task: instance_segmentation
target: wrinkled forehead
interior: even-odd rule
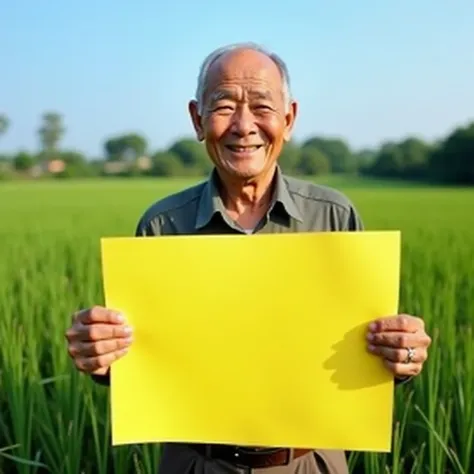
[[[205,95],[213,100],[223,99],[235,94],[237,90],[245,90],[245,93],[254,97],[268,99],[277,94],[282,92],[283,88],[283,82],[281,74],[276,64],[269,58],[262,54],[251,52],[249,53],[243,52],[228,55],[220,58],[213,63],[209,69],[206,82]]]

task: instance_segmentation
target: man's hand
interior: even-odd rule
[[[132,341],[130,328],[126,326],[124,318],[116,311],[111,310],[98,306],[88,309],[74,313],[72,326],[67,330],[65,336],[68,342],[68,352],[75,365],[80,371],[97,375],[106,375],[111,364],[126,354]]]
[[[423,365],[428,356],[427,350],[431,343],[431,338],[426,334],[423,320],[417,317],[404,314],[376,320],[369,327],[369,331],[367,335],[368,345],[368,350],[372,353],[381,356],[389,370],[398,378],[403,378],[417,375],[422,371]]]

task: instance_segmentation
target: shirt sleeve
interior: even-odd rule
[[[346,216],[343,228],[347,231],[364,231],[364,225],[361,217],[355,207],[351,205],[346,212]]]

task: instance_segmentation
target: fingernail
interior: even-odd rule
[[[132,328],[130,326],[126,326],[124,329],[125,334],[131,334],[132,332]]]
[[[368,333],[367,336],[366,336],[369,341],[372,341],[374,339],[374,335],[372,333]]]
[[[372,352],[375,350],[375,346],[373,345],[368,345],[368,350]]]
[[[133,340],[133,338],[131,337],[127,337],[125,340],[126,344],[130,344]]]
[[[117,319],[119,323],[123,323],[125,322],[125,318],[123,314],[121,313],[120,312],[117,316]]]
[[[377,327],[376,323],[371,323],[369,326],[369,330],[371,331],[375,331]]]

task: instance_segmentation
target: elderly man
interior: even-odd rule
[[[352,231],[362,230],[361,219],[349,200],[342,193],[282,175],[277,163],[283,145],[290,137],[297,113],[297,103],[291,98],[287,68],[280,58],[253,44],[243,44],[222,48],[209,55],[203,64],[199,75],[196,98],[189,103],[189,111],[198,140],[205,142],[208,154],[214,165],[214,170],[207,181],[156,202],[141,216],[136,231],[136,236],[151,236],[189,234],[252,234],[261,232]],[[346,474],[348,470],[344,452],[320,450],[253,448],[176,443],[164,445],[160,468],[162,474],[260,473],[265,474]],[[67,331],[68,351],[78,369],[91,375],[98,383],[107,384],[109,368],[113,362],[125,355],[132,341],[132,332],[116,308],[93,307],[76,313],[71,328]],[[399,383],[419,374],[427,357],[427,349],[431,342],[421,319],[408,315],[387,315],[368,327],[367,348],[374,356],[381,357]]]

